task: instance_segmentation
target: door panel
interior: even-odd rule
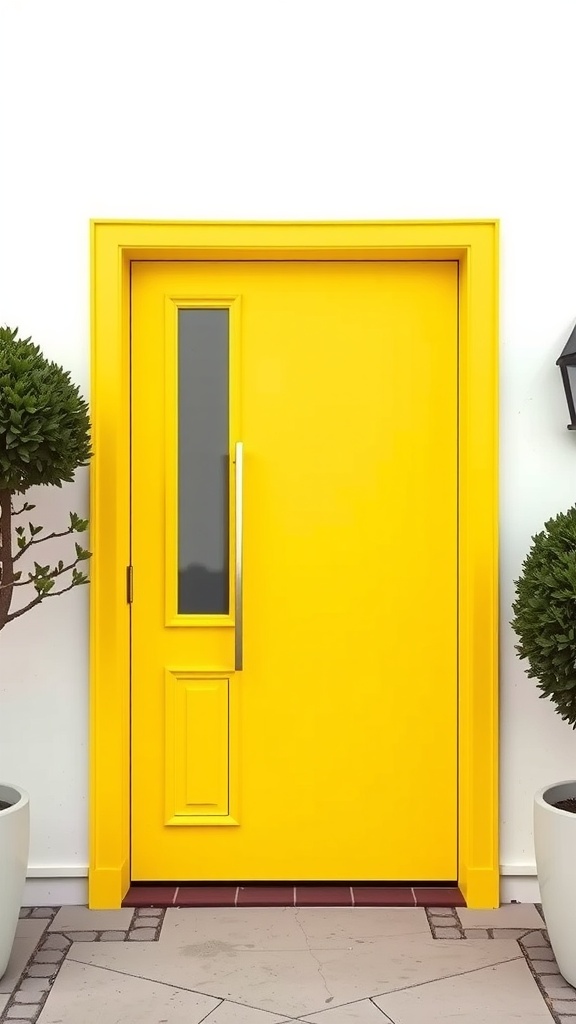
[[[133,880],[450,879],[456,878],[457,263],[326,262],[134,263],[132,368],[134,603],[132,607]],[[243,672],[234,672],[235,451],[235,442],[243,441]]]

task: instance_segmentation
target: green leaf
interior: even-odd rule
[[[70,529],[74,532],[83,533],[87,530],[89,525],[88,520],[82,519],[75,513],[70,512]]]

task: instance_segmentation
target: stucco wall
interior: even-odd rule
[[[568,432],[559,375],[554,363],[576,315],[576,210],[573,169],[573,41],[576,35],[576,6],[572,0],[358,1],[303,0],[180,2],[3,0],[0,15],[2,71],[0,190],[0,320],[22,326],[86,388],[89,371],[89,217],[283,219],[501,218],[502,239],[501,400],[502,452],[502,758],[501,863],[509,876],[533,874],[531,795],[538,786],[576,772],[576,739],[536,692],[515,658],[509,622],[513,582],[530,538],[546,516],[571,505],[576,494],[576,438]],[[0,670],[0,774],[29,788],[33,798],[32,874],[82,876],[87,860],[87,594],[74,593],[11,626],[2,634]],[[85,510],[88,484],[83,473],[73,488],[41,495],[39,517],[50,524],[72,507]],[[503,892],[519,899],[529,890],[516,878]],[[69,899],[82,897],[82,885],[67,882]],[[41,882],[45,899],[64,893]]]

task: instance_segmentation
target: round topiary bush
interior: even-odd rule
[[[23,557],[36,555],[38,545],[53,539],[85,532],[89,523],[75,513],[70,513],[70,524],[63,530],[45,534],[44,528],[24,518],[36,506],[21,498],[16,505],[13,496],[24,494],[33,486],[54,485],[58,487],[73,480],[76,468],[87,464],[91,454],[88,406],[66,370],[46,358],[30,338],[20,338],[18,330],[0,326],[0,629],[50,597],[58,596],[88,581],[88,575],[77,567],[91,556],[77,541],[74,555],[67,561],[61,559],[55,564],[33,561],[33,568],[25,572],[18,564]],[[16,589],[27,586],[34,595],[11,612],[12,599]]]
[[[77,468],[86,464],[90,456],[90,428],[87,404],[81,396],[78,387],[71,382],[70,374],[57,364],[46,359],[30,338],[20,338],[17,331],[4,326],[0,331],[0,488],[19,494],[36,485],[57,485],[72,481]]]
[[[543,531],[534,536],[530,550],[523,564],[522,574],[516,582],[516,599],[513,605],[514,618],[511,624],[520,640],[516,648],[520,656],[529,662],[528,676],[538,680],[541,696],[550,698],[563,719],[576,728],[576,506],[547,522]]]

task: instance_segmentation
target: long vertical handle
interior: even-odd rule
[[[237,442],[235,446],[235,526],[236,532],[235,547],[235,670],[240,672],[243,668],[243,442]]]

